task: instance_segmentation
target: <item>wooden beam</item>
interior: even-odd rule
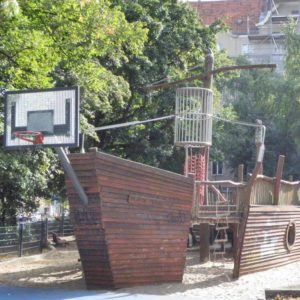
[[[238,234],[238,238],[236,246],[236,254],[234,258],[234,263],[233,278],[238,278],[239,276],[240,270],[241,254],[243,246],[245,231],[249,213],[251,193],[258,175],[262,166],[262,162],[256,162],[256,164],[251,177],[248,184],[248,187],[245,199],[244,211],[243,216],[243,221],[241,222]]]
[[[183,79],[168,83],[164,83],[153,85],[149,85],[144,88],[147,90],[155,90],[168,88],[179,85],[179,84],[194,81],[194,80],[209,81],[208,77],[218,74],[218,73],[229,72],[237,70],[241,70],[260,69],[265,68],[274,69],[276,68],[276,64],[254,64],[252,65],[244,65],[238,66],[240,65],[227,66],[216,69],[209,71],[209,70],[204,73],[193,76]]]
[[[240,164],[238,167],[238,182],[243,182],[244,180],[244,164]]]
[[[212,186],[213,185],[222,185],[234,187],[245,187],[246,185],[245,183],[230,181],[232,180],[224,180],[216,181],[212,181],[208,180],[210,181],[195,181],[196,184]]]
[[[227,200],[222,194],[219,190],[220,189],[218,189],[213,185],[210,186],[210,187],[214,194],[216,194],[216,195],[220,201],[227,202]]]
[[[207,224],[209,223],[199,224],[200,247],[200,262],[203,263],[209,261],[209,241],[210,233],[209,224]]]
[[[208,261],[209,260],[209,256],[210,242],[209,244],[210,237],[210,233],[209,224],[200,224],[199,229],[200,227],[200,262],[204,263]],[[212,87],[213,76],[212,72],[214,67],[214,57],[212,51],[209,49],[206,56],[205,57],[205,61],[204,65],[206,74],[209,74],[204,78],[203,82],[203,86],[208,89],[211,89]],[[205,161],[205,169],[206,167],[205,173],[205,177],[206,181],[208,180],[209,160],[209,147],[205,147],[204,149]],[[207,204],[208,194],[208,188],[209,187],[205,186],[205,190],[206,202]]]
[[[276,176],[275,184],[274,189],[274,205],[278,205],[279,204],[279,200],[280,190],[281,182],[283,171],[284,164],[285,158],[285,156],[281,155],[280,155],[278,159],[277,165]]]

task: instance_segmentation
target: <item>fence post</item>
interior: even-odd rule
[[[63,237],[64,235],[64,230],[65,222],[64,213],[65,213],[63,208],[61,221],[62,223],[62,230],[61,233]]]
[[[47,245],[48,233],[48,219],[46,216],[45,220],[42,220],[41,222],[41,226],[40,243],[40,250],[42,253],[42,249]]]
[[[22,220],[19,224],[19,247],[18,256],[21,257],[23,252],[23,223]]]
[[[46,215],[45,224],[45,230],[44,245],[48,244],[47,243],[48,237],[48,219]]]
[[[61,217],[59,219],[59,234],[62,236],[64,236],[64,224],[65,226],[64,222],[65,224],[64,215],[64,208],[62,205],[61,213]]]
[[[44,244],[43,246],[44,241],[45,229],[45,221],[43,220],[41,220],[40,236],[40,252],[42,252],[43,248]]]
[[[285,156],[281,155],[280,155],[277,163],[276,176],[276,178],[274,188],[274,205],[278,205],[279,203],[280,189],[282,176],[283,174],[283,170],[285,158]]]

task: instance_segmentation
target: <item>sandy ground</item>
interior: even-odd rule
[[[198,264],[198,251],[194,249],[188,251],[187,261],[183,283],[173,284],[163,284],[130,288],[122,289],[118,291],[133,294],[166,295],[180,295],[183,299],[192,296],[196,296],[200,299],[210,298],[215,299],[233,300],[238,299],[264,299],[264,290],[290,286],[300,286],[300,262],[274,269],[244,276],[237,280],[233,281],[231,277],[233,266],[232,261],[228,259],[224,262],[210,262],[203,264]],[[70,289],[86,289],[82,275],[81,264],[78,260],[79,256],[76,247],[74,239],[66,248],[60,248],[41,254],[23,257],[22,258],[0,259],[0,283],[22,286],[41,287],[52,287]]]

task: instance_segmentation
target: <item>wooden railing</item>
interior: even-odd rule
[[[276,187],[276,178],[269,177],[261,175],[258,175],[254,186],[251,193],[250,204],[257,205],[276,205],[275,199]],[[290,182],[282,180],[280,182],[279,190],[278,205],[300,205],[300,181],[294,182]]]
[[[223,210],[229,212],[231,217],[238,218],[240,213],[244,210],[244,199],[246,191],[247,185],[243,183],[234,182],[232,181],[226,180],[224,181],[195,181],[195,192],[193,204],[192,213],[194,219],[211,219],[216,218],[216,211]],[[203,187],[204,186],[208,187],[206,193],[205,202],[202,204],[199,198],[198,191],[200,191],[199,187]]]

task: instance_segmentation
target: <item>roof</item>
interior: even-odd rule
[[[266,12],[268,7],[268,0],[222,0],[218,1],[214,0],[211,1],[207,0],[205,1],[197,1],[189,2],[190,5],[197,10],[198,14],[202,20],[205,25],[209,25],[218,19],[222,19],[229,27],[232,32],[238,34],[248,33],[256,30],[255,24],[259,23],[260,19],[264,12]]]

